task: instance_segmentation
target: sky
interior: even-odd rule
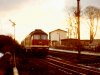
[[[77,0],[0,0],[0,34],[11,35],[13,36],[14,32],[14,27],[13,27],[11,22],[8,20],[12,20],[16,24],[15,29],[15,39],[19,41],[17,42],[21,42],[25,37],[26,36],[32,31],[33,31],[33,30],[38,28],[43,30],[47,32],[48,33],[52,31],[57,29],[61,29],[66,30],[67,26],[67,21],[68,17],[67,15],[67,11],[64,10],[67,9],[68,9],[72,7],[73,6],[77,7]],[[99,7],[100,9],[99,3],[100,5],[100,0],[80,0],[80,5],[82,10],[87,6],[91,5],[94,6]],[[81,34],[81,37],[87,39],[85,38],[89,38],[89,31],[85,28],[87,28],[86,24],[84,27],[82,24],[81,29],[82,30],[83,30]],[[100,38],[98,32],[96,36],[96,37]],[[86,35],[87,30],[88,32]],[[97,31],[99,32],[99,30]]]

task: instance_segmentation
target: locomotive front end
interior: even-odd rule
[[[26,48],[26,52],[33,55],[40,56],[47,56],[49,48],[49,44],[48,35],[47,33],[40,29],[35,29],[37,30],[33,31],[23,40],[22,45]]]

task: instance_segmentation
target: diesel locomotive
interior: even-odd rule
[[[26,52],[28,52],[34,55],[39,55],[46,56],[48,53],[49,47],[49,43],[48,34],[41,29],[36,29],[33,31],[27,36],[26,37],[21,43],[21,45],[25,47],[26,48]]]

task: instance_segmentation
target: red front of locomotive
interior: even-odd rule
[[[32,37],[32,46],[33,48],[42,49],[48,49],[49,45],[48,36],[43,34],[34,34]]]

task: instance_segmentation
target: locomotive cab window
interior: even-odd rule
[[[47,35],[41,35],[41,39],[44,40],[48,39],[47,38]]]
[[[40,39],[40,35],[35,35],[34,34],[33,39],[39,40],[37,39]]]

